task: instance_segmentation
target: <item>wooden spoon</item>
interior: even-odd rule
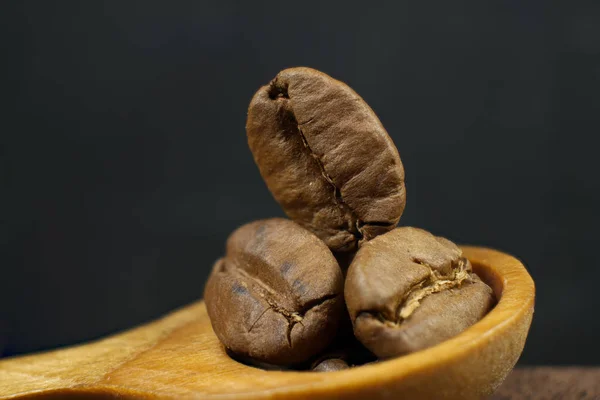
[[[241,364],[228,357],[212,330],[204,304],[200,301],[149,324],[88,344],[40,354],[0,360],[0,399],[95,398],[117,397],[124,398],[245,398],[322,399],[327,398],[350,399],[366,398],[447,399],[463,399],[478,398],[491,394],[501,383],[512,369],[522,351],[532,318],[534,303],[534,283],[521,262],[506,254],[485,248],[463,247],[464,252],[481,278],[493,288],[499,302],[487,316],[463,333],[434,347],[395,359],[336,372],[296,372],[266,371]]]

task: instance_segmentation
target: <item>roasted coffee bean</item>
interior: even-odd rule
[[[380,358],[387,358],[406,354],[432,346],[458,334],[482,318],[494,304],[492,290],[473,273],[470,262],[462,256],[461,250],[449,240],[435,236],[421,229],[405,227],[396,229],[378,237],[362,246],[349,268],[345,284],[345,298],[356,336],[364,345]]]
[[[346,85],[321,72],[308,68],[291,68],[280,72],[269,84],[259,89],[250,103],[246,128],[249,146],[267,186],[289,217],[318,236],[334,251],[353,251],[363,242],[394,228],[398,222],[405,206],[404,170],[396,148],[376,115],[360,96]]]
[[[312,371],[319,372],[328,372],[342,370],[350,368],[347,362],[342,359],[338,358],[329,358],[321,361],[312,368]]]
[[[338,345],[339,336],[330,347],[318,357],[312,361],[310,369],[313,371],[322,372],[341,370],[349,368],[349,359],[353,350],[343,345],[341,346]]]
[[[330,364],[340,366],[340,362],[334,360],[341,360],[351,367],[363,365],[376,360],[376,356],[367,349],[357,340],[353,334],[349,318],[345,318],[342,320],[348,320],[348,326],[342,323],[338,329],[338,333],[332,343],[322,352],[316,357],[311,360],[310,367],[311,371],[323,362],[327,363],[320,368],[325,368]],[[326,362],[327,360],[333,360],[330,362]]]
[[[336,332],[340,318],[344,314],[343,299],[343,280],[341,270],[328,247],[313,234],[292,221],[281,219],[271,219],[249,223],[236,230],[228,239],[226,256],[215,264],[206,286],[204,297],[213,329],[222,343],[233,352],[262,362],[279,365],[291,365],[308,360],[325,348],[332,340]]]

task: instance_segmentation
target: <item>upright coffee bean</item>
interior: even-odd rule
[[[289,217],[317,235],[334,251],[353,251],[361,243],[394,228],[399,220],[405,205],[404,170],[395,146],[374,112],[351,88],[321,72],[308,68],[291,68],[281,72],[267,85],[259,89],[250,103],[246,128],[249,145],[261,174],[270,190]]]
[[[494,304],[492,290],[473,273],[470,262],[462,256],[461,250],[449,240],[435,236],[421,229],[405,227],[396,229],[378,237],[362,246],[349,268],[345,285],[345,298],[356,336],[364,345],[380,358],[385,358],[402,355],[432,346],[458,334],[482,318]]]
[[[228,238],[226,256],[215,264],[206,286],[204,297],[213,329],[222,343],[234,353],[266,363],[281,365],[290,365],[309,360],[327,346],[335,335],[340,317],[344,314],[343,299],[343,280],[341,271],[331,252],[323,242],[310,232],[293,222],[285,219],[271,219],[250,223],[239,228]]]

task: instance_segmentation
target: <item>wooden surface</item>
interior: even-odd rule
[[[10,359],[0,360],[0,399],[47,398],[95,398],[113,396],[124,398],[283,398],[287,399],[362,398],[412,398],[457,399],[480,398],[491,394],[509,373],[522,351],[533,313],[534,293],[533,281],[521,263],[515,258],[493,250],[465,247],[465,253],[480,276],[491,285],[500,300],[496,307],[483,319],[463,333],[432,348],[388,361],[342,371],[325,373],[266,371],[242,365],[228,357],[212,331],[203,302],[197,302],[150,324],[93,343],[56,351]]]
[[[591,399],[600,400],[600,367],[530,367],[515,369],[492,397],[492,400],[496,400],[555,399]]]

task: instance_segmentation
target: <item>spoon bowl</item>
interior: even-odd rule
[[[512,256],[491,249],[463,246],[464,255],[472,262],[475,271],[494,291],[498,303],[484,318],[457,336],[430,348],[401,357],[341,371],[323,373],[311,372],[267,371],[242,364],[230,358],[214,334],[203,301],[197,302],[149,324],[92,343],[40,354],[0,360],[0,399],[101,398],[183,398],[187,397],[223,399],[237,398],[254,399],[324,399],[328,398],[349,399],[409,398],[414,399],[464,399],[481,398],[491,394],[502,383],[517,361],[523,349],[533,314],[535,291],[534,282],[521,262]]]

